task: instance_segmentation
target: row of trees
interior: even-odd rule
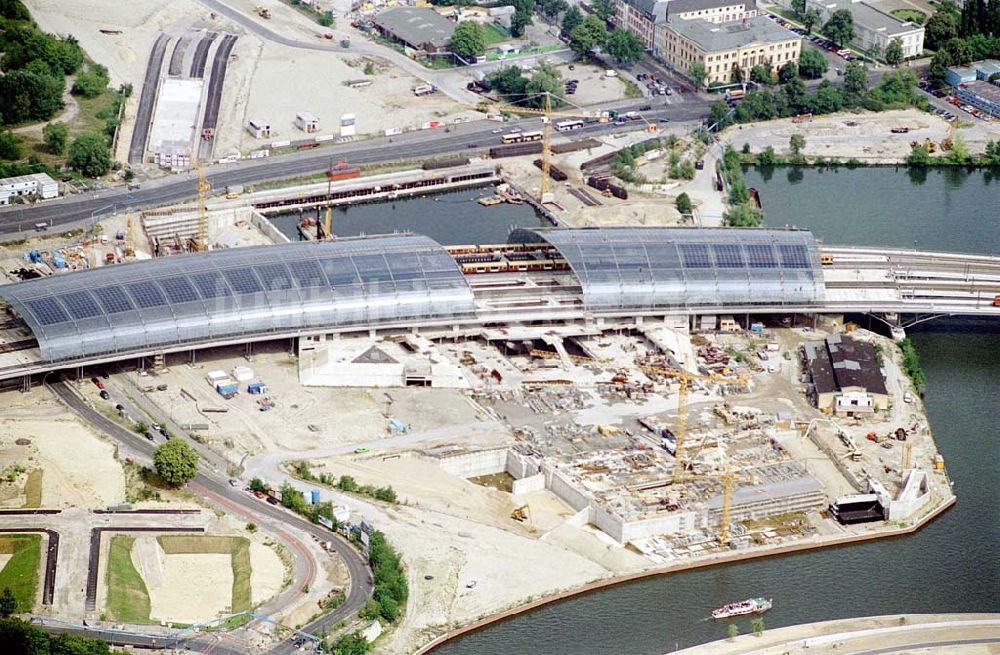
[[[362,618],[381,618],[388,622],[396,621],[405,606],[408,596],[408,584],[399,554],[388,542],[381,531],[374,531],[370,536],[368,556],[373,575],[375,589],[372,597],[359,614]]]
[[[63,634],[53,635],[16,617],[7,616],[0,619],[0,644],[3,644],[5,653],[15,653],[29,655],[109,655],[111,651],[107,643],[98,639]],[[1,4],[6,0],[0,0]]]
[[[731,145],[727,145],[721,162],[722,174],[729,190],[729,198],[730,209],[724,213],[723,218],[727,225],[735,227],[759,227],[763,220],[763,213],[758,209],[750,204],[750,195],[743,176],[741,159],[739,154]]]
[[[975,166],[980,165],[995,169],[1000,169],[1000,141],[991,141],[987,142],[984,153],[978,156],[972,154],[964,140],[959,134],[952,138],[952,147],[943,157],[932,158],[927,147],[918,143],[913,145],[906,161],[911,166],[918,168],[923,168],[933,165]]]
[[[925,29],[926,47],[937,50],[929,65],[928,79],[933,85],[941,87],[944,83],[948,66],[965,65],[977,60],[1000,57],[1000,0],[968,0],[961,9],[949,0],[938,3],[938,10],[927,22]]]

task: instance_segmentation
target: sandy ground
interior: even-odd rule
[[[373,60],[360,57],[294,49],[268,42],[260,50],[259,59],[253,63],[253,73],[246,104],[228,100],[233,89],[228,76],[223,101],[225,117],[244,125],[252,118],[271,123],[272,138],[257,140],[245,130],[240,130],[240,148],[250,150],[277,140],[302,139],[308,136],[293,125],[296,113],[308,110],[320,119],[320,134],[340,136],[339,123],[341,115],[354,114],[357,118],[356,130],[359,134],[380,132],[390,127],[415,128],[430,120],[451,121],[462,116],[482,118],[480,113],[458,107],[444,95],[438,93],[416,99],[411,89],[422,82],[383,62],[377,62],[375,75],[364,74],[365,63]],[[342,85],[345,80],[372,79],[372,86],[356,89]],[[245,109],[242,116],[233,116],[231,112]]]
[[[125,486],[121,466],[114,459],[114,447],[75,419],[44,391],[36,388],[29,394],[5,393],[0,401],[4,413],[0,421],[0,460],[4,459],[4,453],[13,453],[27,469],[40,468],[44,470],[42,486],[42,507],[64,507],[68,506],[101,507],[125,501]],[[20,447],[13,444],[17,438],[28,438],[31,442],[30,446]]]
[[[277,553],[271,548],[263,544],[254,542],[250,546],[252,603],[256,605],[273,596],[282,589],[285,573],[285,567]]]
[[[481,486],[444,472],[434,460],[406,456],[395,460],[370,459],[358,461],[330,458],[316,471],[352,475],[361,483],[383,484],[390,480],[403,505],[387,510],[390,520],[379,524],[394,545],[405,554],[412,594],[402,626],[387,637],[385,652],[411,652],[436,627],[447,626],[523,602],[526,598],[649,565],[647,559],[609,543],[590,528],[578,528],[565,523],[574,512],[550,492],[542,491],[517,497]],[[532,521],[521,524],[509,518],[512,508],[528,503]],[[428,539],[429,530],[448,538]]]
[[[565,96],[569,107],[562,110],[568,113],[574,113],[574,106],[581,106],[609,102],[625,98],[626,90],[626,82],[619,76],[609,78],[604,76],[606,68],[575,62],[571,64],[565,64],[555,67],[565,81],[578,79],[579,83],[575,94]],[[570,65],[574,66],[573,70],[568,69]]]
[[[201,431],[211,437],[213,445],[233,461],[239,461],[244,454],[277,449],[299,451],[380,439],[388,436],[388,425],[383,413],[387,411],[417,431],[477,421],[477,410],[456,391],[444,389],[395,389],[387,391],[299,386],[297,364],[286,352],[258,350],[250,364],[233,350],[199,354],[199,363],[194,367],[178,362],[170,362],[170,371],[157,377],[157,382],[168,382],[169,391],[148,396],[178,423],[209,425],[209,429]],[[275,406],[269,411],[260,413],[257,402],[261,397],[245,393],[246,383],[241,384],[241,393],[227,402],[206,383],[207,372],[216,370],[231,371],[235,365],[248,365],[253,368],[257,380],[265,382]],[[197,404],[181,394],[181,388],[198,399]],[[206,408],[227,408],[227,413],[209,412]]]
[[[147,583],[151,604],[150,618],[185,623],[197,623],[210,619],[231,606],[233,577],[231,566],[231,556],[227,554],[161,554],[163,577],[163,585],[155,588]]]
[[[942,118],[914,109],[878,113],[840,113],[816,117],[811,122],[796,124],[787,119],[733,126],[724,131],[722,138],[738,149],[748,142],[753,152],[757,152],[771,145],[780,154],[789,154],[789,139],[794,134],[801,134],[807,139],[803,154],[810,157],[839,158],[843,160],[854,158],[867,163],[896,162],[906,157],[911,152],[911,142],[928,138],[937,143],[949,136],[961,135],[973,153],[983,152],[987,141],[1000,137],[1000,122],[986,123],[976,120],[969,123],[950,124]],[[896,127],[907,127],[911,130],[905,134],[893,134],[890,130]]]

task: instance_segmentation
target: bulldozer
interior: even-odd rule
[[[530,508],[528,504],[515,508],[511,513],[511,518],[516,521],[521,522],[525,522],[526,520],[530,520]]]
[[[262,18],[267,19],[271,19],[271,14],[269,9],[265,7],[261,6],[255,7],[255,12]]]

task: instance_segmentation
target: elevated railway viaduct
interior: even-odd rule
[[[1000,257],[910,250],[822,246],[808,231],[665,228],[605,228],[597,229],[515,229],[505,245],[445,248],[425,236],[408,234],[246,248],[178,256],[97,269],[0,286],[0,295],[9,315],[0,336],[0,380],[23,380],[51,371],[215,347],[326,334],[420,329],[445,336],[496,325],[566,323],[619,325],[679,316],[868,313],[891,325],[898,337],[906,326],[941,315],[1000,316]]]

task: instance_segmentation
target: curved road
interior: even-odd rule
[[[216,475],[200,472],[189,485],[190,490],[230,513],[236,513],[259,521],[262,517],[323,541],[332,542],[334,550],[344,562],[350,576],[350,588],[345,602],[339,607],[303,627],[304,632],[322,631],[355,613],[365,604],[373,591],[373,583],[366,561],[353,546],[339,536],[288,511],[261,501],[232,486]],[[109,419],[90,406],[65,383],[56,383],[47,385],[58,397],[85,420],[104,432],[122,446],[151,460],[155,445]],[[285,533],[278,531],[283,540],[290,541],[298,552],[296,571],[297,585],[288,594],[285,603],[300,594],[301,586],[308,583],[314,573],[309,554],[300,550],[303,546]],[[277,647],[274,652],[286,653],[295,649],[289,639]]]

